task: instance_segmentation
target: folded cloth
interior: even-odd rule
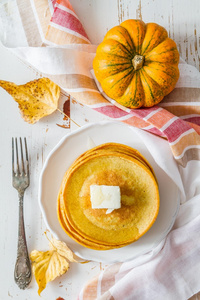
[[[117,120],[141,129],[140,134],[147,146],[158,163],[173,179],[182,191],[182,202],[179,214],[173,228],[166,238],[152,251],[131,261],[112,265],[85,286],[80,293],[79,299],[187,299],[200,290],[200,282],[199,278],[200,268],[198,237],[198,228],[200,228],[200,213],[197,202],[200,201],[200,180],[198,172],[200,165],[200,100],[200,73],[193,67],[188,65],[181,60],[179,64],[180,77],[174,90],[158,105],[152,108],[145,109],[131,110],[122,107],[105,96],[99,84],[95,80],[92,74],[92,64],[96,49],[96,45],[92,45],[80,21],[68,0],[22,0],[10,1],[4,0],[1,5],[0,16],[0,37],[3,44],[24,61],[31,65],[45,76],[49,77],[79,102],[105,115],[110,119]],[[176,180],[168,163],[168,159],[172,154],[178,165],[179,175]]]
[[[185,202],[181,204],[179,212],[174,225],[172,229],[165,239],[156,247],[147,253],[129,261],[110,265],[96,277],[91,280],[84,286],[79,295],[79,300],[92,299],[105,300],[110,299],[119,300],[124,299],[128,300],[153,299],[158,300],[163,299],[167,300],[188,299],[199,291],[200,287],[199,274],[199,259],[200,251],[199,242],[200,208],[199,204],[200,198],[200,177],[199,175],[200,161],[189,161],[186,167],[178,166],[179,173],[177,175],[172,154],[167,141],[156,136],[153,136],[147,132],[139,130],[138,134],[146,145],[156,162],[172,179],[182,191],[181,183],[179,181],[179,175],[186,193],[185,198]]]

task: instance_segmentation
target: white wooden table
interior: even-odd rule
[[[20,115],[17,104],[4,90],[0,88],[0,101],[1,105],[0,114],[0,140],[1,144],[0,157],[0,192],[1,198],[0,221],[1,242],[0,253],[0,300],[11,299],[18,300],[34,300],[38,299],[55,300],[59,297],[72,300],[76,299],[82,286],[102,269],[106,267],[104,264],[92,262],[87,264],[71,264],[70,269],[65,275],[48,284],[46,289],[42,294],[42,298],[37,295],[37,285],[34,278],[27,290],[21,290],[15,285],[13,273],[16,257],[18,213],[18,200],[16,190],[12,187],[11,178],[11,137],[27,136],[28,145],[31,162],[31,183],[26,192],[24,206],[26,234],[29,251],[34,250],[48,250],[48,242],[44,234],[46,228],[38,204],[38,183],[41,170],[47,155],[62,137],[78,127],[72,123],[69,129],[57,126],[65,123],[62,115],[58,112],[44,118],[33,126],[24,122]],[[199,0],[167,0],[160,0],[148,1],[136,0],[132,1],[128,0],[71,0],[71,4],[82,22],[93,44],[100,43],[108,29],[127,19],[138,18],[146,22],[155,22],[165,27],[168,31],[170,36],[176,42],[182,58],[188,63],[200,69],[200,5]],[[34,71],[23,63],[9,51],[1,46],[0,51],[0,79],[22,84],[38,77]],[[77,103],[71,101],[71,118],[81,126],[90,122],[105,120],[104,116]],[[192,299],[200,299],[197,295]]]

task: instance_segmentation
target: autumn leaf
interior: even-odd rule
[[[0,80],[0,86],[8,92],[14,99],[18,104],[23,119],[27,122],[31,124],[35,123],[42,118],[52,113],[57,110],[58,102],[60,95],[60,87],[53,82],[47,78],[41,78],[29,82],[23,85],[17,85],[11,82]]]
[[[36,279],[39,288],[38,292],[39,296],[45,288],[47,283],[51,281],[67,272],[69,266],[69,262],[78,262],[74,258],[74,253],[69,249],[65,243],[54,238],[49,241],[49,246],[50,250],[45,252],[41,251],[33,250],[30,254],[30,258],[32,262],[32,269]]]

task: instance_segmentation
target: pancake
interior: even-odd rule
[[[159,196],[158,185],[152,168],[146,159],[136,150],[124,145],[113,143],[108,143],[93,148],[80,155],[67,171],[63,179],[58,197],[58,219],[63,229],[68,235],[79,243],[86,247],[98,250],[104,250],[116,248],[124,246],[137,240],[152,226],[156,219],[159,208]],[[121,208],[116,209],[109,214],[106,214],[107,209],[94,209],[91,207],[90,194],[90,185],[94,184],[101,185],[119,186],[121,191]]]
[[[153,169],[149,163],[143,155],[137,150],[126,145],[121,144],[117,143],[106,143],[97,146],[87,151],[82,154],[74,161],[73,166],[80,161],[81,161],[88,156],[95,154],[102,153],[102,149],[104,151],[112,151],[129,155],[134,158],[139,160],[149,168],[154,175],[155,175]]]
[[[58,216],[62,229],[73,239],[80,244],[88,248],[94,249],[97,250],[108,250],[112,248],[112,246],[105,245],[96,243],[94,241],[88,240],[84,237],[79,234],[67,223],[65,214],[63,214],[63,212],[60,208],[59,201],[58,204]],[[115,248],[114,244],[113,247],[114,248]]]
[[[58,200],[58,216],[61,226],[66,233],[71,237],[77,239],[78,237],[80,245],[81,244],[87,244],[87,247],[92,248],[94,249],[94,240],[87,236],[88,237],[81,235],[80,231],[78,234],[77,231],[72,226],[70,222],[69,222],[66,214],[65,213],[65,209],[63,203],[63,198],[61,194],[62,193],[59,193]],[[100,246],[104,246],[103,247],[105,251],[108,247],[107,248],[106,243],[103,244],[103,242],[96,242],[95,244],[96,248],[95,246],[96,250],[98,247],[98,250]],[[113,247],[111,248],[116,248],[116,243],[113,244],[113,246],[110,242],[109,245]],[[62,185],[61,188],[60,190],[62,190]],[[83,239],[84,241],[81,240]],[[93,247],[90,246],[92,246],[93,244]],[[92,245],[91,243],[92,241]]]

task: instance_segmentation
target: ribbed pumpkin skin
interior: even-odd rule
[[[93,63],[93,67],[96,78],[101,84],[102,88],[107,95],[122,105],[130,108],[151,107],[159,103],[163,98],[173,90],[179,77],[178,62],[179,64],[179,54],[175,42],[169,38],[166,30],[158,24],[152,23],[145,24],[142,20],[128,20],[124,22],[108,31],[104,38],[103,42],[97,47],[97,51]],[[133,66],[136,57],[143,60],[142,66],[137,69]]]

